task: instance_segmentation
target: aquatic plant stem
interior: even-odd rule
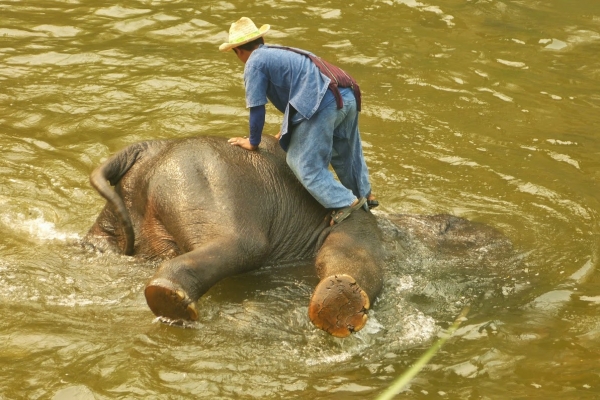
[[[435,355],[446,341],[447,341],[466,318],[470,308],[467,305],[461,312],[449,329],[446,331],[445,335],[440,338],[406,371],[400,376],[381,394],[375,400],[390,400],[400,392],[421,370]]]

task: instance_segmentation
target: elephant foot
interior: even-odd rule
[[[163,317],[172,320],[181,320],[196,321],[198,318],[198,313],[195,302],[191,300],[185,291],[170,281],[158,278],[151,281],[145,288],[145,295],[147,303],[154,314],[159,317]]]
[[[310,301],[309,308],[309,317],[315,326],[327,332],[336,337],[342,338],[349,336],[352,332],[356,332],[363,328],[367,320],[367,311],[370,306],[370,301],[368,295],[360,287],[352,277],[348,275],[334,275],[323,279],[317,286]]]

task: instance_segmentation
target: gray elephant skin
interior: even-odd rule
[[[144,258],[163,260],[145,288],[145,296],[149,307],[155,315],[171,321],[198,320],[199,314],[196,301],[221,279],[256,269],[262,266],[314,262],[319,281],[309,302],[309,317],[314,325],[337,337],[344,337],[363,328],[367,319],[367,311],[382,287],[382,267],[385,257],[380,228],[374,215],[363,209],[353,212],[345,221],[330,227],[330,210],[323,208],[299,183],[285,162],[285,156],[274,137],[264,137],[259,151],[251,152],[228,144],[224,137],[196,137],[181,139],[148,141],[131,145],[112,156],[92,172],[90,181],[107,202],[83,241],[101,251],[111,251]]]

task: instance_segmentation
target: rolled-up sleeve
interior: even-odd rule
[[[260,70],[250,65],[246,65],[244,73],[244,78],[246,98],[246,107],[249,108],[266,105],[268,101],[267,96],[267,90],[269,82],[268,77]]]

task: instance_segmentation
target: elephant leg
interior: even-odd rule
[[[157,271],[145,288],[145,296],[148,305],[155,315],[174,320],[197,320],[199,315],[196,305],[197,300],[215,284],[222,279],[240,273],[248,271],[260,265],[260,254],[265,250],[254,241],[250,243],[242,243],[238,238],[226,238],[213,241],[182,255],[162,263]]]
[[[367,320],[367,312],[382,286],[382,273],[380,267],[380,258],[377,251],[369,251],[368,246],[364,247],[348,235],[333,233],[326,239],[317,256],[316,267],[320,281],[314,291],[309,304],[309,317],[315,326],[327,332],[336,337],[345,337],[363,328]]]

